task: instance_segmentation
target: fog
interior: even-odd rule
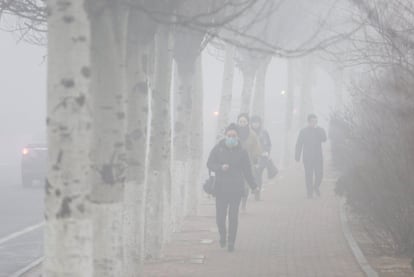
[[[7,174],[10,179],[6,181],[15,183],[20,182],[20,176],[19,172],[21,151],[26,144],[36,140],[40,141],[45,140],[46,97],[46,49],[43,47],[31,45],[23,41],[18,42],[18,36],[4,31],[0,33],[0,60],[1,104],[0,113],[1,126],[0,147],[2,171],[3,171],[2,177]],[[13,172],[13,176],[8,175]]]
[[[275,276],[388,276],[412,276],[414,268],[414,182],[413,165],[414,102],[413,97],[414,4],[409,0],[388,1],[384,0],[301,0],[111,1],[90,0],[0,1],[0,276],[142,277]]]

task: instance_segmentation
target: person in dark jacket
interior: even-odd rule
[[[245,179],[255,193],[257,185],[254,179],[251,168],[250,160],[246,150],[241,147],[239,140],[238,127],[234,124],[230,124],[225,131],[225,138],[218,143],[212,150],[209,156],[207,164],[208,169],[215,173],[216,183],[215,189],[216,203],[216,219],[220,237],[220,244],[223,249],[226,245],[227,240],[227,230],[226,226],[227,212],[229,217],[228,240],[228,251],[233,252],[235,243],[238,225],[238,219],[240,202],[245,190],[244,185]]]
[[[317,119],[316,115],[312,114],[308,116],[308,126],[302,129],[299,134],[296,145],[295,158],[299,163],[303,151],[303,158],[302,158],[305,170],[306,185],[308,198],[312,198],[314,192],[318,196],[320,196],[320,186],[323,176],[323,164],[322,143],[327,140],[325,129],[317,126]]]
[[[261,117],[257,116],[252,116],[250,120],[252,129],[256,134],[259,140],[262,152],[257,164],[256,169],[257,182],[259,187],[258,192],[255,196],[256,200],[261,200],[261,191],[263,180],[262,179],[264,169],[267,167],[267,163],[270,162],[269,158],[272,146],[271,140],[268,132],[264,129]]]

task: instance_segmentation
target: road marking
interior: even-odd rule
[[[18,231],[0,239],[0,245],[11,240],[23,235],[27,233],[31,232],[40,228],[43,227],[44,223],[45,222],[42,222],[35,225],[31,226],[30,226],[20,231]]]
[[[42,257],[34,261],[25,267],[10,275],[9,277],[19,277],[23,275],[23,274],[28,272],[28,271],[42,263],[44,259],[44,257]]]

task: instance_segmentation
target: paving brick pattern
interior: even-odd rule
[[[252,196],[248,203],[247,214],[240,214],[238,235],[235,253],[229,253],[219,247],[215,222],[214,199],[203,199],[199,216],[187,218],[182,231],[174,234],[171,242],[165,247],[165,256],[162,260],[146,262],[144,269],[144,276],[149,277],[253,277],[271,277],[276,276],[285,277],[353,277],[364,276],[348,246],[342,232],[339,214],[339,199],[334,196],[332,180],[328,175],[322,185],[322,197],[308,200],[305,196],[305,191],[302,168],[298,166],[280,174],[279,178],[265,186],[263,201],[255,202]]]

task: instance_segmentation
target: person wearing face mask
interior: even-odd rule
[[[317,116],[311,113],[308,117],[308,126],[302,129],[299,134],[296,145],[295,158],[297,162],[299,162],[302,154],[303,158],[302,158],[305,170],[305,179],[308,198],[312,198],[314,193],[318,196],[320,196],[320,187],[323,176],[323,162],[322,143],[327,141],[326,131],[322,128],[317,126]]]
[[[255,174],[258,166],[259,159],[262,153],[262,150],[260,146],[259,139],[253,130],[251,130],[249,122],[250,122],[248,114],[244,113],[239,115],[237,120],[240,140],[241,145],[247,152],[252,165],[252,170]],[[245,183],[245,193],[242,199],[242,211],[246,211],[246,207],[248,195],[248,187]]]
[[[239,209],[241,199],[244,194],[244,182],[247,181],[253,191],[256,191],[257,187],[251,168],[250,160],[246,151],[241,146],[239,142],[239,135],[237,125],[233,123],[228,126],[225,131],[225,138],[220,141],[211,151],[207,162],[208,169],[215,173],[216,183],[215,189],[216,205],[216,220],[220,237],[220,244],[223,249],[228,244],[228,251],[233,253],[237,233]],[[228,216],[228,233],[227,235],[226,217]]]

